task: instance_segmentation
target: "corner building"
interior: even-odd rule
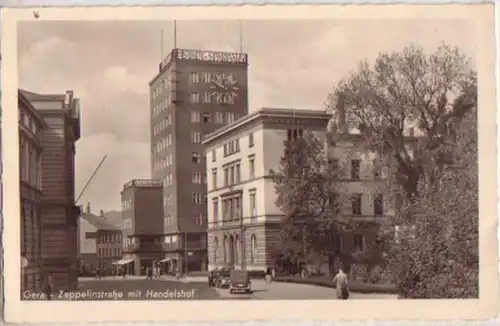
[[[174,49],[159,66],[159,73],[150,83],[151,145],[151,160],[152,178],[162,180],[164,187],[163,193],[164,219],[163,227],[166,269],[170,271],[198,271],[207,269],[207,228],[206,189],[207,183],[205,150],[202,140],[204,136],[248,114],[247,75],[248,60],[247,54],[179,49]]]
[[[285,149],[285,141],[301,136],[306,129],[320,136],[324,135],[330,116],[323,111],[264,108],[218,130],[207,137],[204,142],[207,149],[208,199],[208,226],[209,268],[221,267],[229,265],[252,271],[264,271],[268,267],[273,266],[271,251],[279,239],[280,222],[283,214],[275,203],[276,197],[275,186],[269,174],[270,169],[276,169],[279,165]]]
[[[24,259],[24,265],[22,269],[21,284],[21,290],[37,291],[41,289],[42,277],[42,237],[41,214],[41,198],[42,194],[41,183],[41,155],[43,147],[42,140],[42,133],[47,126],[45,122],[24,95],[19,90],[18,95],[19,121],[18,120],[19,131],[19,139],[20,143],[19,150],[21,210],[21,255]]]
[[[128,275],[142,275],[147,267],[152,267],[154,262],[161,260],[163,257],[162,242],[163,238],[163,188],[161,180],[147,179],[137,179],[129,181],[125,184],[121,193],[123,221],[122,228],[122,245],[123,259],[115,263],[125,270]]]
[[[21,90],[22,95],[33,105],[47,126],[43,131],[43,150],[41,154],[41,180],[42,184],[41,205],[42,248],[42,273],[53,276],[54,286],[57,290],[76,290],[78,283],[78,222],[80,214],[80,207],[75,205],[75,143],[80,137],[80,100],[74,96],[74,91],[67,91],[62,94],[38,94]]]

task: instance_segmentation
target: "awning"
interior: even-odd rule
[[[162,262],[160,263],[171,261],[171,258],[167,257],[168,258],[165,258],[159,261]]]
[[[117,262],[115,263],[118,265],[124,265],[132,262],[135,259],[123,259]]]

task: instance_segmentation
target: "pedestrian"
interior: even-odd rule
[[[276,275],[276,269],[274,268],[273,267],[271,271],[272,281],[276,280],[275,279]]]
[[[268,267],[266,270],[266,272],[265,279],[267,284],[271,284],[272,280],[272,275],[271,268]]]
[[[348,283],[347,276],[343,271],[340,267],[338,273],[334,276],[333,281],[333,282],[335,286],[337,299],[343,300],[347,300],[349,297]]]
[[[45,279],[44,283],[42,287],[42,291],[44,294],[46,298],[46,300],[51,300],[51,295],[53,291],[53,283],[50,274],[48,274],[45,278]]]
[[[153,278],[153,271],[152,267],[147,267],[146,272],[147,276],[147,280],[148,279],[152,280]]]

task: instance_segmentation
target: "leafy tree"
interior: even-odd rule
[[[279,168],[270,172],[274,182],[277,195],[276,205],[285,213],[281,223],[280,245],[282,252],[291,260],[299,264],[316,260],[320,254],[328,256],[331,263],[336,250],[334,238],[342,231],[343,224],[338,218],[340,200],[336,190],[336,180],[339,168],[329,162],[325,150],[325,143],[322,139],[306,131],[301,137],[286,142],[284,155],[281,160]]]
[[[407,208],[423,207],[415,221],[412,231],[401,234],[396,244],[391,251],[391,264],[394,268],[395,278],[404,297],[421,298],[478,298],[478,264],[479,260],[478,239],[478,175],[477,152],[477,112],[474,110],[466,115],[461,122],[455,123],[454,144],[450,148],[452,162],[444,168],[439,180],[432,186],[423,185],[419,199]]]
[[[476,75],[469,67],[469,60],[455,47],[443,45],[428,56],[420,47],[410,46],[399,52],[388,54],[380,54],[372,67],[366,62],[362,62],[357,70],[353,72],[345,79],[339,82],[327,99],[327,105],[335,115],[342,113],[337,109],[340,102],[344,106],[346,122],[349,129],[357,129],[364,137],[367,148],[387,158],[393,170],[391,174],[394,182],[404,193],[409,201],[418,196],[418,186],[421,178],[436,178],[446,161],[442,152],[443,140],[449,133],[454,121],[476,105]],[[407,132],[410,127],[416,128],[419,137],[409,141]]]

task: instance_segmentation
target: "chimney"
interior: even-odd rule
[[[409,128],[409,137],[414,137],[414,128]]]
[[[90,202],[87,202],[86,211],[87,214],[91,214],[91,209]]]
[[[101,208],[100,212],[100,216],[103,217],[104,217],[104,212]]]
[[[338,90],[337,95],[337,101],[336,105],[337,107],[338,117],[337,126],[340,133],[345,133],[347,132],[346,127],[346,117],[345,113],[344,94]]]

